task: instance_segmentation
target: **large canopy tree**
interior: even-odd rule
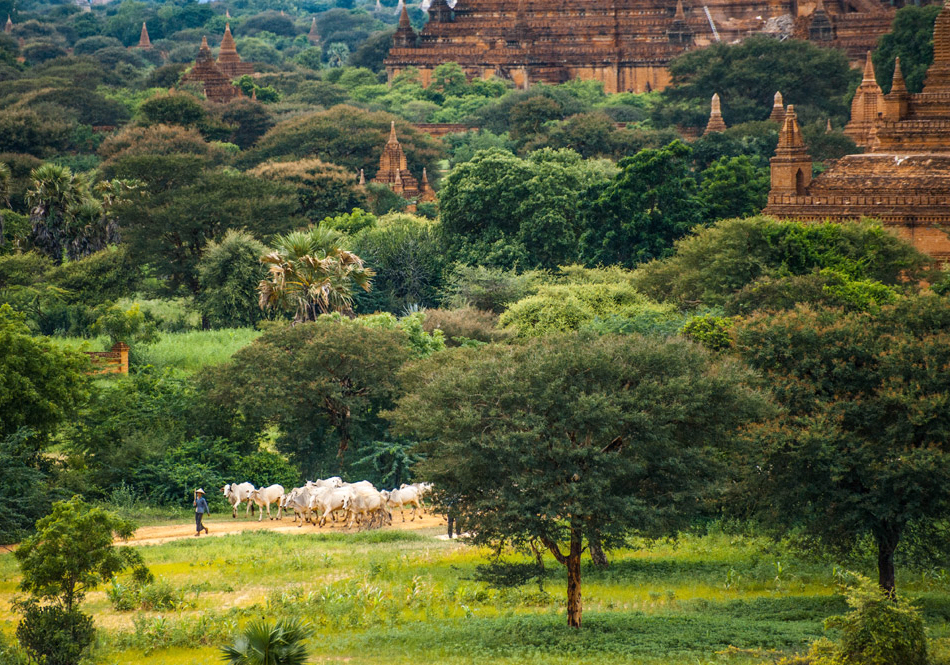
[[[389,415],[398,431],[421,438],[420,451],[427,457],[418,470],[439,489],[434,500],[445,510],[452,505],[478,544],[549,551],[567,570],[567,617],[569,626],[581,626],[581,558],[584,550],[601,559],[603,549],[622,545],[631,533],[654,535],[674,533],[704,508],[703,500],[724,476],[716,471],[737,427],[761,413],[767,404],[764,396],[746,385],[751,375],[735,362],[716,358],[684,340],[663,340],[632,336],[602,336],[563,335],[539,338],[522,345],[453,349],[416,364],[405,376],[407,393]]]
[[[851,546],[862,536],[872,535],[878,547],[879,585],[889,593],[895,590],[894,556],[903,535],[911,525],[950,517],[950,410],[946,407],[950,400],[950,302],[934,295],[904,299],[873,314],[802,308],[777,315],[759,315],[737,325],[736,350],[753,367],[762,371],[786,410],[756,437],[761,456],[749,470],[750,493],[761,512],[782,526],[801,525],[830,545]]]

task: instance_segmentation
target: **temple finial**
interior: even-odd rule
[[[681,20],[685,21],[685,14],[683,6],[682,0],[677,0],[676,8],[674,18],[676,20]]]
[[[907,94],[908,92],[904,78],[900,66],[900,57],[898,56],[895,60],[895,65],[890,94]]]
[[[797,122],[797,116],[794,109],[794,105],[789,105],[787,109],[783,126],[779,136],[778,148],[804,148],[804,142],[801,135],[800,128]]]
[[[873,66],[872,57],[872,51],[868,50],[867,52],[866,59],[863,76],[863,82],[872,82],[876,83],[876,78]]]
[[[359,185],[364,186],[366,183],[364,169],[361,168],[359,174]]]
[[[711,100],[711,110],[708,122],[704,132],[704,135],[714,132],[719,132],[728,129],[721,114],[721,108],[720,99],[718,93],[714,93]]]

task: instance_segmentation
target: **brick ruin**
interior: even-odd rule
[[[437,200],[435,193],[429,184],[425,167],[423,168],[421,182],[415,178],[409,170],[407,159],[399,143],[393,120],[389,137],[380,158],[380,165],[376,175],[371,182],[388,186],[393,192],[410,201],[410,206],[407,210],[414,211],[417,203],[431,203]],[[360,185],[365,184],[365,177],[361,169],[360,176]]]
[[[418,34],[412,28],[404,6],[385,65],[390,79],[411,66],[419,69],[423,85],[429,85],[435,67],[446,62],[458,62],[470,78],[498,76],[526,89],[531,82],[560,83],[573,78],[602,81],[607,92],[641,92],[665,88],[670,82],[666,64],[684,51],[720,41],[733,42],[755,33],[771,34],[779,38],[802,38],[845,50],[853,62],[859,64],[867,50],[875,47],[878,37],[889,30],[895,10],[890,2],[879,0],[750,0],[706,0],[706,4],[687,5],[678,0],[608,0],[600,3],[572,0],[457,0],[452,7],[444,0],[433,0],[428,10],[429,21]]]
[[[205,37],[204,36],[194,66],[181,78],[182,82],[196,82],[202,84],[207,99],[216,102],[227,102],[242,95],[241,90],[232,84],[233,79],[254,73],[253,65],[240,60],[228,23],[220,46],[218,58],[216,62]],[[147,35],[143,24],[143,34]]]
[[[765,213],[780,218],[814,221],[845,221],[867,217],[876,219],[942,263],[950,261],[950,91],[950,2],[937,17],[934,33],[934,61],[927,73],[922,93],[908,94],[898,61],[895,66],[891,91],[885,96],[877,83],[868,57],[864,78],[852,105],[852,119],[844,131],[866,149],[866,153],[845,156],[812,180],[812,162],[801,136],[794,110],[790,105],[781,131],[779,143],[771,163],[771,188]]]

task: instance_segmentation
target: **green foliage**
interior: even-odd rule
[[[301,476],[300,471],[279,454],[269,451],[259,451],[249,455],[242,457],[230,469],[233,477],[253,484],[257,487],[265,487],[275,484],[280,484],[288,491],[299,484]]]
[[[578,154],[570,150],[541,150],[523,159],[496,149],[477,153],[471,160],[457,165],[447,178],[440,192],[441,226],[451,253],[461,262],[493,267],[550,268],[576,260],[578,240],[583,229],[580,214],[581,193],[593,186],[606,185],[614,170],[598,162],[582,160]]]
[[[376,216],[359,208],[355,208],[351,212],[330,217],[325,218],[319,222],[321,226],[324,226],[350,236],[356,236],[362,230],[376,226],[377,222]]]
[[[113,547],[113,537],[128,539],[134,533],[135,525],[101,508],[90,506],[77,496],[69,500],[53,503],[52,513],[36,522],[36,533],[22,542],[14,554],[20,565],[22,576],[19,587],[38,599],[55,600],[67,612],[72,612],[74,605],[80,603],[87,592],[128,567],[140,564],[141,558],[136,550],[125,547]]]
[[[532,271],[521,273],[511,270],[474,265],[456,264],[448,275],[445,297],[446,304],[456,308],[467,307],[493,312],[497,314],[502,312],[511,304],[536,292],[540,279],[540,273]]]
[[[407,214],[390,213],[371,226],[364,227],[353,238],[353,249],[375,273],[372,291],[358,296],[357,307],[360,311],[379,311],[400,312],[410,306],[425,307],[434,305],[438,302],[447,263],[438,225],[416,216]],[[354,227],[362,224],[367,215],[331,222],[336,225]]]
[[[885,94],[890,92],[896,57],[901,58],[901,70],[907,87],[910,92],[915,93],[922,90],[926,72],[933,60],[933,36],[935,20],[941,9],[939,5],[907,5],[897,11],[889,33],[881,36],[872,57],[877,81]]]
[[[468,307],[453,309],[425,309],[424,329],[430,333],[438,329],[442,331],[445,336],[447,346],[458,346],[468,342],[474,341],[486,343],[504,341],[512,336],[510,332],[497,328],[498,316],[494,312]]]
[[[78,260],[65,262],[45,274],[46,281],[65,292],[64,297],[68,302],[79,302],[89,307],[130,296],[138,285],[139,279],[138,267],[132,261],[127,247],[122,246],[107,248]]]
[[[0,439],[13,435],[23,426],[37,432],[35,442],[39,447],[45,444],[58,425],[72,416],[88,397],[88,380],[83,372],[88,366],[87,358],[75,352],[57,348],[44,339],[32,337],[24,322],[25,317],[14,312],[9,305],[0,305]]]
[[[264,316],[258,303],[258,285],[268,274],[260,262],[267,250],[253,235],[247,232],[230,229],[218,242],[210,241],[197,265],[200,289],[198,301],[202,314],[212,327],[230,327],[253,326]]]
[[[701,500],[721,478],[713,452],[731,446],[733,428],[763,412],[764,399],[745,384],[751,377],[734,362],[712,360],[706,352],[683,341],[614,336],[552,335],[517,345],[490,345],[475,349],[452,349],[412,366],[405,376],[407,393],[389,415],[397,432],[418,437],[423,461],[417,471],[437,488],[434,500],[444,511],[451,503],[476,544],[547,548],[562,563],[576,567],[571,574],[579,585],[582,540],[611,548],[635,532],[657,535],[674,531],[701,510]],[[561,548],[570,540],[569,555]]]
[[[763,279],[809,274],[817,270],[828,268],[852,281],[869,280],[891,287],[900,287],[911,276],[922,276],[931,261],[907,243],[874,223],[809,224],[754,217],[721,221],[711,228],[701,230],[677,242],[674,256],[646,264],[636,271],[634,282],[641,291],[654,298],[683,305],[730,306],[742,289]]]
[[[918,608],[909,603],[906,598],[891,596],[862,576],[856,575],[856,580],[846,591],[846,599],[851,610],[847,615],[830,617],[825,621],[826,628],[837,629],[841,635],[840,642],[830,645],[825,642],[819,642],[814,645],[810,654],[812,662],[816,665],[927,665],[931,663],[923,619]]]
[[[377,329],[401,331],[405,336],[408,346],[412,352],[413,356],[421,358],[427,357],[446,348],[444,336],[441,330],[425,331],[423,324],[426,315],[420,310],[399,318],[389,313],[380,313],[358,317],[352,321],[358,324]],[[340,321],[342,316],[335,314],[327,318]]]
[[[312,630],[298,619],[281,619],[274,623],[270,623],[263,620],[253,622],[245,629],[244,633],[236,638],[233,645],[221,648],[224,657],[230,665],[302,665],[308,661],[308,655],[305,641],[312,634]]]
[[[723,115],[727,125],[767,119],[772,106],[774,93],[781,90],[785,102],[793,104],[805,123],[830,117],[839,125],[848,119],[847,97],[860,77],[859,71],[851,70],[844,52],[823,48],[810,42],[795,40],[778,41],[766,35],[753,35],[736,44],[716,43],[705,48],[688,51],[668,63],[672,85],[659,93],[663,101],[654,114],[654,122],[663,125],[680,123],[701,128],[708,118],[710,99],[714,93],[720,94]]]
[[[24,616],[17,626],[16,634],[22,648],[34,661],[49,665],[79,665],[84,654],[94,641],[95,631],[92,617],[74,609],[65,608],[58,605],[40,605],[33,601],[28,601],[19,606]]]
[[[620,264],[630,269],[640,263],[672,255],[674,242],[685,235],[702,221],[702,202],[696,194],[696,183],[691,174],[688,159],[691,148],[677,140],[660,149],[644,150],[619,162],[621,171],[612,181],[592,192],[584,212],[584,231],[580,238],[580,256],[586,264]]]
[[[304,159],[291,162],[268,162],[260,165],[249,173],[294,188],[299,204],[297,213],[314,223],[318,223],[330,216],[348,213],[367,205],[367,196],[352,173],[338,166],[322,162],[317,159]]]
[[[628,284],[620,283],[589,284],[565,284],[540,286],[536,294],[512,304],[501,316],[499,322],[501,326],[515,328],[518,336],[523,338],[577,330],[599,318],[618,317],[626,319],[635,319],[646,314],[652,314],[655,319],[673,318],[676,312],[674,307],[655,303]]]
[[[759,213],[766,203],[770,184],[770,173],[765,167],[756,167],[750,157],[741,156],[737,157],[721,157],[700,174],[701,185],[699,194],[704,208],[707,221],[712,222],[727,218],[751,216]]]
[[[108,336],[111,344],[123,342],[131,346],[144,346],[155,343],[159,337],[156,323],[148,317],[142,311],[138,304],[134,304],[127,310],[115,305],[104,306],[100,309],[101,313],[93,325],[91,332]]]
[[[14,543],[27,534],[39,518],[48,513],[52,500],[46,474],[41,468],[36,453],[35,445],[29,442],[33,432],[24,428],[0,440],[0,467],[4,472],[4,481],[0,486],[0,501],[4,502],[6,509],[0,513],[0,544]]]
[[[943,436],[950,423],[942,405],[950,393],[946,375],[937,369],[945,362],[950,305],[941,297],[930,295],[904,298],[873,313],[800,308],[772,315],[758,314],[736,325],[735,349],[749,365],[760,372],[786,410],[753,437],[759,472],[748,470],[747,490],[767,520],[783,529],[796,524],[835,548],[850,548],[860,537],[873,537],[878,549],[879,585],[888,590],[894,590],[894,556],[903,534],[911,522],[940,521],[950,515],[950,505],[941,489],[950,479],[950,455]]]
[[[337,475],[352,442],[383,440],[385,429],[378,412],[391,406],[397,390],[395,373],[411,355],[405,332],[368,326],[342,318],[320,317],[316,321],[274,328],[234,355],[232,361],[219,368],[208,368],[200,378],[205,399],[214,410],[239,415],[242,423],[259,431],[269,422],[279,426],[278,450],[290,454],[306,475],[318,476]]]
[[[411,468],[419,461],[419,457],[411,452],[413,444],[404,440],[371,441],[361,449],[365,453],[362,458],[355,462],[354,469],[365,470],[364,476],[370,479],[377,487],[398,487],[411,479]]]
[[[694,316],[679,330],[683,336],[700,344],[711,351],[722,351],[732,347],[732,342],[729,331],[736,324],[734,319],[708,314]]]
[[[197,99],[185,94],[177,93],[173,95],[158,95],[145,102],[138,108],[144,125],[180,125],[188,127],[195,127],[206,121],[207,113]]]

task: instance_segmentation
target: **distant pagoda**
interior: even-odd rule
[[[203,37],[195,63],[189,72],[182,77],[182,82],[197,82],[202,84],[207,98],[215,102],[227,102],[242,94],[239,88],[233,85],[230,77],[221,71],[216,64],[207,41],[207,37]]]
[[[143,22],[141,31],[140,38],[137,48],[143,50],[151,50],[152,46],[147,29],[145,21]]]
[[[219,53],[216,64],[219,70],[232,79],[245,75],[250,75],[254,73],[253,66],[251,63],[242,62],[240,57],[237,52],[236,45],[231,32],[229,23],[227,23],[223,37],[220,46]]]
[[[376,175],[371,182],[388,186],[392,191],[404,198],[418,202],[434,202],[437,197],[429,184],[425,168],[423,172],[421,185],[408,169],[407,159],[397,137],[394,120],[391,124],[390,135],[380,158],[380,165]],[[361,182],[363,177],[361,171]]]

